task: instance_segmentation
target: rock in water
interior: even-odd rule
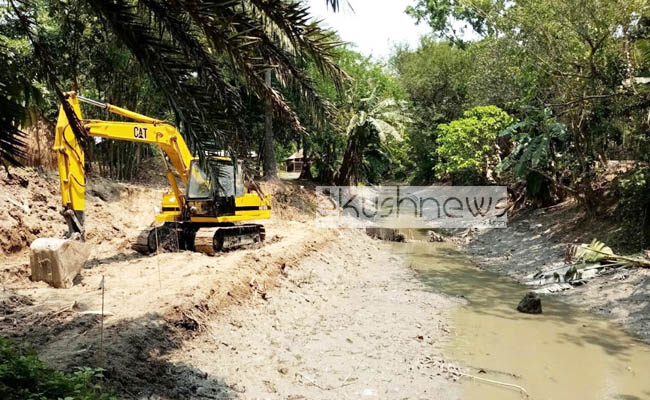
[[[431,230],[427,232],[429,242],[444,242],[445,240],[443,236],[439,234],[432,230]]]
[[[406,242],[406,236],[397,229],[387,228],[366,228],[366,234],[372,237],[387,241],[402,242]]]
[[[531,314],[542,314],[542,306],[541,299],[537,293],[533,292],[528,292],[520,302],[517,307],[517,309],[519,312]]]

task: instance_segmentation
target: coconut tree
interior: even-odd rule
[[[331,51],[339,45],[330,32],[324,30],[310,17],[307,6],[295,0],[86,0],[76,3],[74,7],[88,7],[98,18],[100,23],[124,44],[156,83],[166,99],[184,136],[194,150],[232,147],[232,142],[246,140],[246,132],[241,132],[241,87],[271,104],[275,116],[297,131],[304,131],[300,121],[282,94],[265,82],[264,71],[271,69],[280,85],[294,91],[304,103],[309,105],[315,118],[324,118],[328,108],[300,67],[307,60],[313,62],[323,74],[340,84],[348,77],[331,59]],[[41,39],[43,31],[38,11],[40,2],[33,0],[9,0],[4,6],[8,8],[5,18],[15,19],[29,38],[48,84],[59,97],[63,96],[57,71],[53,70],[51,61],[63,55],[51,53]],[[10,117],[10,108],[3,107],[0,146],[6,155],[16,154],[20,144],[16,121]],[[84,133],[81,124],[76,124],[70,109],[66,109],[76,135],[83,140]],[[339,0],[325,0],[335,12],[339,7]],[[4,92],[0,91],[2,104],[11,99]],[[71,14],[78,11],[69,5]]]

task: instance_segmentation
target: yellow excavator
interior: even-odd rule
[[[141,253],[146,254],[155,252],[163,245],[175,249],[196,251],[212,255],[223,250],[253,243],[262,243],[266,237],[263,225],[249,222],[271,218],[271,198],[248,180],[245,181],[241,163],[228,156],[205,154],[203,162],[191,153],[179,131],[170,123],[152,118],[120,107],[86,98],[71,92],[66,94],[67,100],[90,137],[152,144],[156,145],[164,152],[170,191],[162,196],[162,207],[153,224],[141,232],[131,247]],[[65,113],[61,106],[56,127],[54,150],[57,155],[64,218],[68,225],[68,237],[74,236],[85,240],[84,214],[86,181],[85,177],[84,152],[73,133]],[[79,102],[98,107],[133,121],[127,122],[83,119]],[[177,176],[185,187],[182,191]]]

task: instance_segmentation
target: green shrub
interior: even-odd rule
[[[638,169],[626,176],[620,179],[614,188],[613,194],[618,202],[615,214],[617,220],[622,221],[622,226],[617,237],[614,239],[626,250],[638,250],[650,245],[650,168],[644,167]]]
[[[528,106],[521,108],[525,116],[523,120],[512,124],[502,131],[498,136],[511,140],[515,147],[497,168],[498,172],[512,171],[515,177],[523,181],[526,185],[526,192],[527,198],[536,202],[538,206],[549,206],[564,198],[564,194],[553,180],[560,181],[565,171],[571,170],[571,159],[567,160],[569,135],[567,126],[556,119],[551,109],[547,108],[542,109]]]
[[[101,369],[84,368],[77,368],[75,372],[68,374],[48,368],[39,360],[34,351],[23,348],[4,338],[0,338],[0,398],[7,400],[46,400],[53,399],[76,400],[102,400],[115,399],[116,397],[107,393],[99,383],[103,377]]]
[[[451,178],[454,183],[475,184],[485,181],[488,168],[494,168],[498,163],[497,135],[514,122],[513,118],[504,111],[495,106],[480,106],[464,112],[462,119],[455,120],[448,124],[442,124],[437,127],[438,135],[436,152],[440,161],[435,167],[438,178]]]

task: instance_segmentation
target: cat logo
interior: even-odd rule
[[[141,139],[146,139],[147,137],[147,129],[149,128],[145,128],[137,127],[137,126],[133,128],[133,132],[134,138]]]

